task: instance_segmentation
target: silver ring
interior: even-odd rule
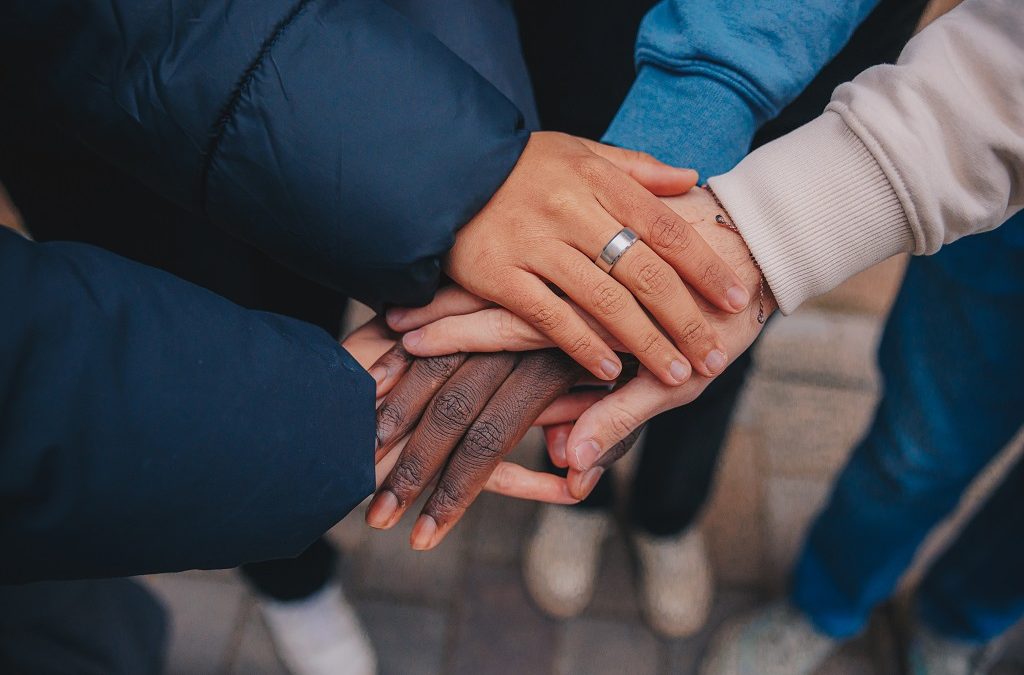
[[[628,227],[623,227],[608,243],[603,249],[597,259],[595,259],[595,264],[606,273],[610,273],[614,266],[629,248],[639,240],[638,235]]]

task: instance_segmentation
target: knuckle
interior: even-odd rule
[[[494,488],[500,492],[506,493],[511,491],[515,485],[514,476],[505,464],[499,464],[491,474],[490,479],[493,483]]]
[[[609,280],[600,282],[592,291],[592,302],[597,312],[606,317],[612,317],[620,313],[627,305],[628,300],[623,288],[613,281]]]
[[[513,315],[502,309],[495,309],[491,316],[491,328],[493,333],[497,339],[504,343],[510,342],[518,337],[518,333],[516,329],[515,322]]]
[[[480,466],[487,465],[502,455],[503,429],[492,420],[477,420],[466,434],[463,441],[465,453],[465,459],[473,465]]]
[[[549,213],[561,215],[575,212],[579,209],[580,203],[579,197],[576,192],[571,189],[565,188],[558,188],[550,191],[544,198],[544,209]]]
[[[660,345],[663,339],[660,333],[655,331],[651,331],[643,335],[637,346],[636,350],[637,354],[648,354],[656,350]]]
[[[684,344],[694,344],[703,340],[705,330],[703,322],[694,319],[686,322],[682,327],[677,336],[678,342]]]
[[[463,359],[461,354],[450,354],[448,355],[438,356],[426,358],[419,361],[423,370],[428,377],[439,379],[447,379],[461,363]]]
[[[409,494],[414,492],[424,484],[426,479],[426,469],[420,459],[413,455],[404,456],[396,465],[389,478],[389,487],[403,505],[408,501]]]
[[[534,303],[527,308],[526,312],[528,321],[540,330],[544,332],[550,332],[559,328],[562,322],[558,312],[551,302],[542,300]]]
[[[641,422],[633,412],[626,408],[616,405],[608,419],[611,427],[617,438],[621,440],[630,436],[634,430],[638,428]]]
[[[653,242],[661,248],[678,252],[684,252],[692,246],[692,235],[689,227],[685,226],[678,217],[660,211],[654,218],[650,227]]]
[[[403,420],[404,415],[401,406],[391,399],[387,399],[377,410],[376,421],[379,432],[383,433],[388,432],[400,426]]]
[[[659,297],[665,294],[670,288],[671,278],[664,265],[654,261],[645,261],[638,266],[635,277],[637,288],[640,293],[648,297]]]
[[[704,269],[701,275],[701,281],[703,286],[719,286],[723,285],[724,276],[720,264],[716,262],[710,262]]]
[[[450,515],[456,512],[460,507],[467,493],[466,487],[460,481],[445,479],[439,482],[430,498],[425,511],[437,521],[439,525],[445,523]]]
[[[586,184],[590,186],[600,184],[604,179],[606,169],[605,162],[595,155],[589,154],[585,154],[572,159],[571,164],[573,170],[580,179]]]
[[[573,356],[586,353],[590,351],[593,345],[593,339],[588,333],[574,339],[571,344],[567,347],[566,351],[568,354]]]
[[[461,387],[453,386],[441,392],[431,401],[430,408],[431,419],[440,426],[453,431],[462,430],[471,420],[473,407],[469,393]]]

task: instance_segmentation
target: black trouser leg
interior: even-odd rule
[[[239,569],[248,582],[259,592],[274,599],[282,601],[298,600],[310,596],[325,586],[335,573],[338,552],[321,537],[296,558],[276,560],[242,565]]]
[[[630,523],[639,529],[655,536],[672,536],[689,527],[702,509],[710,490],[719,455],[729,428],[736,403],[751,365],[750,351],[743,354],[692,403],[666,412],[656,417],[648,424],[634,480],[630,503]]]

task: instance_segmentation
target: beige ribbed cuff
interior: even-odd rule
[[[855,274],[891,256],[914,249],[913,233],[895,190],[871,153],[838,113],[830,111],[793,132],[754,151],[729,173],[709,179],[709,184],[725,206],[763,272],[783,314],[790,314],[806,299],[823,294]]]

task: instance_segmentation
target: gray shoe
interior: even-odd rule
[[[910,675],[985,675],[994,660],[992,651],[985,646],[966,643],[943,637],[919,624],[915,628],[908,650],[907,656]]]
[[[841,644],[838,640],[821,633],[797,610],[784,603],[777,603],[729,621],[716,634],[703,661],[701,671],[702,675],[812,675]]]
[[[660,634],[674,638],[684,637],[697,632],[706,622],[713,596],[713,577],[700,527],[695,526],[674,537],[656,537],[639,533],[635,538],[640,567],[644,613],[651,627]]]
[[[611,517],[605,512],[572,507],[547,505],[542,507],[536,527],[526,546],[523,562],[523,569],[526,586],[532,598],[543,611],[557,618],[571,618],[582,612],[592,598],[599,564],[601,547],[610,529]]]

